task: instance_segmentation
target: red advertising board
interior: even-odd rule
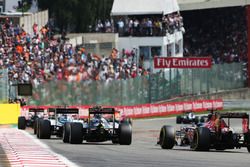
[[[131,106],[102,106],[105,107],[115,107],[115,109],[121,112],[121,115],[126,116],[133,118],[142,118],[146,117],[159,116],[175,114],[179,114],[183,112],[184,111],[191,111],[198,112],[205,111],[213,109],[215,110],[219,110],[223,109],[223,100],[221,99],[216,99],[212,100],[197,100],[193,101],[177,102],[168,102],[160,104],[142,104]],[[94,106],[84,105],[81,105],[77,106],[68,106],[74,108],[79,108],[79,114],[81,118],[87,118],[88,116],[88,109]],[[23,116],[28,116],[29,108],[33,108],[37,106],[23,106],[20,114]],[[57,106],[39,106],[39,108],[44,108],[47,112],[47,109],[52,107],[52,108]]]
[[[211,57],[189,57],[185,58],[183,57],[154,57],[154,68],[190,68],[211,68],[212,62],[212,61]]]

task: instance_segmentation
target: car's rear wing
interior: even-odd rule
[[[229,112],[231,113],[228,112],[226,113],[220,113],[221,118],[236,118],[249,119],[249,114],[247,113],[241,112],[243,113],[237,113]]]
[[[99,108],[93,107],[95,108],[89,108],[89,115],[92,114],[115,114],[117,111],[116,112],[114,108]]]
[[[55,112],[57,114],[79,114],[79,109],[77,108],[50,108],[49,107],[48,112]]]
[[[42,108],[29,108],[29,112],[33,112],[36,113],[40,112],[44,112],[44,109]]]

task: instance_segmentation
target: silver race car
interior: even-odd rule
[[[126,121],[120,121],[115,119],[115,114],[117,111],[116,112],[114,108],[104,108],[97,106],[98,107],[89,108],[89,113],[87,121],[83,122],[84,123],[76,122],[72,122],[70,123],[68,122],[64,124],[63,135],[63,142],[68,143],[75,144],[79,144],[83,142],[84,139],[88,142],[103,142],[111,140],[113,144],[130,145],[132,141],[132,128],[130,123]],[[112,119],[106,115],[112,116]]]

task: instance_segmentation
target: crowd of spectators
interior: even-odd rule
[[[118,17],[114,18],[114,22],[113,22],[107,19],[106,21],[98,20],[96,26],[95,24],[94,29],[93,31],[92,26],[90,26],[90,31],[106,33],[110,32],[114,32],[119,33],[119,36],[162,36],[168,34],[166,33],[172,34],[176,31],[184,31],[183,24],[183,19],[180,14],[181,13],[174,13],[163,16],[159,15],[140,16]]]
[[[149,74],[150,70],[143,69],[143,65],[137,67],[134,52],[125,50],[119,51],[113,48],[110,55],[98,55],[87,52],[84,47],[74,47],[64,39],[65,34],[60,38],[57,39],[53,37],[50,25],[47,25],[38,30],[38,25],[34,22],[33,29],[33,34],[26,33],[21,26],[13,24],[11,20],[7,18],[1,21],[0,26],[0,68],[8,68],[9,72],[9,77],[11,81],[26,82],[33,82],[35,86],[44,82],[57,80],[78,81],[76,82],[97,80],[106,81],[117,79],[126,79]],[[184,46],[184,56],[213,56],[215,63],[228,62],[235,62],[246,61],[247,57],[246,50],[247,46],[246,23],[244,10],[240,7],[235,8],[217,9],[198,11],[184,13],[185,20],[189,20],[185,24],[186,32]],[[136,26],[143,27],[139,24],[145,23],[151,20],[152,25],[160,20],[152,18],[143,18],[139,19],[129,18],[124,22],[125,32],[134,35],[143,32],[149,35],[158,32],[153,26],[152,29],[136,30]],[[181,28],[183,26],[182,19],[177,13],[176,15],[172,15],[162,20],[160,26],[164,22],[168,22],[169,27]],[[106,20],[104,27],[100,26],[98,31],[112,32],[112,26],[110,21]],[[180,21],[174,21],[175,16]]]
[[[182,12],[182,16],[186,19],[184,21],[186,31],[184,37],[184,56],[211,56],[216,64],[220,63],[243,62],[247,61],[247,31],[246,24],[247,26],[246,18],[245,7],[232,7],[234,8],[229,8],[209,9],[205,10],[193,11]]]
[[[87,52],[84,47],[74,47],[63,37],[55,39],[51,34],[51,27],[47,25],[38,30],[38,26],[34,22],[33,29],[33,34],[26,33],[21,26],[13,24],[11,20],[7,18],[0,23],[0,68],[8,68],[9,74],[9,78],[11,81],[24,82],[31,82],[36,86],[47,81],[64,80],[71,82],[78,82],[98,80],[104,81],[108,81],[116,79],[123,79],[134,78],[140,75],[147,75],[149,71],[146,70],[141,67],[137,67],[135,63],[135,58],[133,52],[124,50],[119,53],[117,49],[113,48],[110,55],[102,56],[90,53]]]

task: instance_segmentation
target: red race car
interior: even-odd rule
[[[181,127],[180,130],[175,131],[174,127],[166,125],[164,125],[161,129],[158,144],[164,149],[172,149],[176,145],[183,146],[190,145],[191,150],[198,150],[207,151],[211,149],[221,150],[230,149],[245,147],[247,148],[248,152],[250,152],[250,138],[249,121],[249,117],[248,113],[232,113],[234,112],[226,113],[219,113],[215,112],[217,113],[212,113],[208,115],[204,123],[201,123],[196,125]],[[241,119],[242,127],[240,133],[233,130],[230,124],[232,119],[237,120]]]

